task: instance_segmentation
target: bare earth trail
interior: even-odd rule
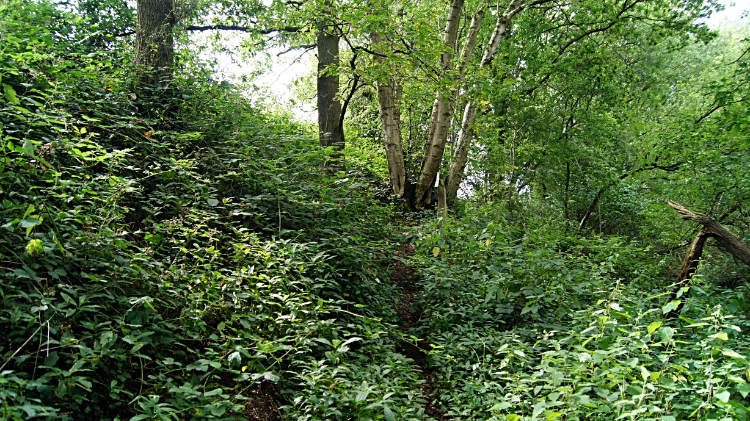
[[[397,310],[401,320],[398,329],[408,336],[416,334],[412,330],[419,321],[420,314],[412,311],[421,291],[419,278],[412,266],[407,263],[415,253],[415,246],[410,243],[404,243],[397,253],[397,257],[391,264],[391,280],[393,284],[401,288],[401,293],[397,298]],[[442,413],[439,406],[436,402],[439,395],[438,382],[427,362],[426,353],[431,347],[424,340],[416,344],[405,342],[401,343],[401,352],[413,360],[413,364],[420,374],[422,394],[428,399],[424,406],[424,411],[427,416],[438,421],[450,421],[451,419]],[[250,398],[246,403],[244,417],[249,421],[278,421],[282,419],[279,410],[280,406],[288,403],[275,384],[265,381],[245,393]]]
[[[415,246],[410,243],[404,243],[397,254],[397,259],[392,263],[391,280],[394,284],[401,288],[402,292],[397,299],[397,308],[401,321],[399,329],[407,335],[413,335],[411,331],[419,320],[420,315],[412,311],[419,295],[421,293],[419,277],[408,262],[415,252]],[[447,421],[451,419],[443,414],[436,400],[439,395],[438,384],[434,374],[427,364],[426,353],[430,345],[421,340],[418,344],[408,343],[401,343],[402,351],[413,360],[413,364],[419,371],[420,380],[425,381],[421,385],[422,391],[428,401],[424,406],[425,414],[438,421]]]

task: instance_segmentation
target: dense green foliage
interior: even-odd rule
[[[135,26],[133,11],[120,1],[55,5],[43,0],[0,1],[0,419],[109,419],[116,420],[252,419],[258,398],[271,403],[278,418],[290,420],[424,420],[440,412],[455,420],[750,420],[750,351],[747,293],[750,269],[709,243],[693,283],[670,297],[685,251],[697,231],[663,203],[670,198],[718,219],[745,240],[749,241],[750,147],[748,28],[729,27],[713,34],[698,26],[629,24],[576,43],[558,60],[550,38],[559,17],[541,7],[518,19],[518,29],[490,73],[470,74],[471,98],[483,101],[466,189],[440,227],[430,215],[403,214],[400,199],[389,197],[372,80],[351,98],[345,170],[330,169],[328,152],[319,149],[316,131],[284,111],[262,109],[247,98],[253,87],[216,80],[212,68],[182,43],[173,80],[139,87],[127,34]],[[337,13],[352,22],[349,42],[363,42],[369,24],[403,36],[410,53],[390,65],[405,73],[403,107],[405,142],[413,175],[428,127],[422,124],[441,80],[427,78],[442,48],[430,21],[446,7],[437,1],[412,10],[407,2],[397,20],[341,4]],[[180,19],[216,17],[228,7],[248,19],[266,12],[269,24],[308,25],[320,4],[201,3],[185,7]],[[400,259],[419,273],[409,324],[397,309],[405,304],[402,288],[390,279],[394,261]],[[606,12],[592,7],[589,13],[570,17],[573,29]],[[407,343],[428,344],[425,363],[407,352]],[[416,247],[412,258],[396,254],[409,241]],[[359,49],[362,78],[370,64]],[[679,318],[666,318],[681,303]],[[591,209],[588,226],[578,222]]]
[[[677,321],[662,318],[676,303],[668,300],[663,277],[665,261],[648,246],[620,237],[599,237],[577,238],[549,225],[540,230],[514,231],[507,221],[485,212],[445,226],[446,237],[426,236],[417,245],[425,291],[416,309],[422,314],[418,335],[429,338],[436,347],[429,357],[446,385],[440,398],[450,414],[461,419],[516,420],[526,416],[542,419],[636,419],[650,420],[703,419],[747,419],[750,392],[747,329],[747,285],[727,290],[706,281],[692,287],[688,306]],[[449,251],[433,254],[433,247],[447,247]],[[680,301],[688,298],[686,289],[678,294]]]

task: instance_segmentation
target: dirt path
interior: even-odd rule
[[[402,245],[392,266],[391,278],[392,282],[401,288],[403,292],[398,296],[397,308],[401,321],[399,329],[406,334],[417,336],[414,329],[421,316],[421,312],[414,307],[421,290],[418,276],[412,267],[408,264],[408,260],[415,254],[414,244],[407,243]],[[413,364],[420,372],[419,378],[425,381],[421,386],[423,394],[429,400],[424,406],[425,414],[439,421],[447,421],[451,420],[440,409],[436,402],[439,395],[438,384],[434,374],[428,365],[425,351],[431,349],[426,341],[421,341],[417,344],[407,343],[401,343],[402,352],[413,360]]]
[[[391,281],[401,289],[401,293],[398,297],[397,308],[401,320],[399,328],[404,334],[417,336],[415,328],[421,316],[421,312],[416,309],[415,304],[421,289],[418,276],[408,261],[415,252],[414,244],[406,243],[400,249],[391,265]],[[424,406],[425,414],[435,420],[440,421],[450,421],[451,419],[441,412],[439,404],[435,404],[439,396],[438,383],[434,374],[428,365],[425,351],[431,349],[426,341],[421,341],[417,344],[401,342],[401,351],[413,360],[413,365],[419,372],[419,378],[425,382],[421,384],[422,393],[428,400]],[[244,418],[249,421],[280,421],[279,406],[287,403],[275,384],[264,381],[244,394],[250,398],[245,404]]]

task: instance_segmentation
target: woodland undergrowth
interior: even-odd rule
[[[4,10],[3,35],[9,42],[0,53],[5,98],[2,107],[3,142],[0,163],[0,274],[2,280],[0,406],[1,419],[245,419],[248,392],[270,382],[284,399],[274,404],[285,419],[422,419],[417,376],[406,358],[398,352],[393,288],[387,281],[391,253],[403,240],[389,228],[390,211],[371,199],[375,186],[360,168],[334,172],[322,165],[328,158],[305,128],[289,123],[286,116],[271,117],[252,107],[237,89],[198,77],[184,77],[136,94],[126,57],[55,48],[54,34],[41,25],[32,33],[24,24],[24,10]],[[59,13],[35,8],[34,13]]]
[[[750,369],[748,359],[746,283],[718,283],[719,274],[701,267],[695,284],[676,296],[686,306],[678,320],[664,318],[678,303],[667,300],[675,259],[637,236],[595,235],[546,218],[544,203],[510,211],[501,204],[460,202],[439,229],[430,218],[413,223],[407,236],[399,207],[382,198],[382,168],[374,170],[353,155],[346,170],[336,170],[328,153],[317,146],[316,134],[287,115],[263,112],[229,83],[217,83],[202,64],[150,89],[136,84],[130,56],[89,45],[94,37],[75,27],[77,21],[49,5],[17,2],[0,4],[0,76],[3,90],[0,108],[0,419],[224,420],[247,419],[258,390],[274,389],[275,416],[289,420],[424,420],[424,403],[433,400],[454,420],[617,419],[659,420],[748,418]],[[421,280],[409,336],[398,329],[397,286],[390,282],[389,266],[400,247],[410,240],[417,250],[411,261]],[[427,361],[440,388],[437,396],[424,396],[419,373],[399,344],[421,341],[432,345]]]

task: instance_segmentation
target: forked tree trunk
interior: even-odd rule
[[[704,246],[707,239],[712,237],[735,258],[750,266],[750,247],[734,234],[713,218],[691,211],[676,203],[669,201],[669,205],[682,215],[682,219],[694,221],[703,226],[691,244],[682,266],[680,274],[670,297],[670,301],[677,299],[680,290],[688,285],[696,270],[703,253]],[[677,307],[664,316],[668,318],[675,318],[683,307],[682,301]]]
[[[172,0],[137,0],[137,18],[135,52],[134,61],[137,67],[139,85],[154,85],[160,82],[172,80],[174,60],[174,44],[172,32],[175,22]]]
[[[459,186],[462,180],[468,158],[468,151],[473,135],[473,126],[476,120],[477,110],[477,106],[476,101],[469,101],[465,107],[458,142],[453,154],[449,171],[447,186],[447,199],[450,204],[456,199]],[[503,14],[498,16],[490,41],[485,48],[482,59],[480,63],[480,69],[485,69],[491,64],[492,60],[498,49],[501,41],[505,36],[512,20],[524,7],[524,2],[519,0],[514,0]]]
[[[452,106],[453,92],[438,92],[432,110],[427,142],[425,148],[420,175],[417,181],[414,203],[416,208],[420,209],[431,202],[431,195],[436,175],[440,168],[446,144]],[[444,34],[444,40],[443,45],[445,49],[441,57],[442,71],[447,74],[450,69],[454,54],[454,48],[457,38],[461,15],[464,5],[464,0],[452,0]]]
[[[382,131],[391,185],[394,194],[401,196],[405,194],[406,173],[401,133],[400,109],[399,105],[400,97],[400,86],[395,79],[389,77],[385,80],[376,82]],[[373,45],[376,50],[382,39],[378,33],[373,32],[370,37]],[[374,56],[380,67],[384,67],[385,58],[381,56]]]

